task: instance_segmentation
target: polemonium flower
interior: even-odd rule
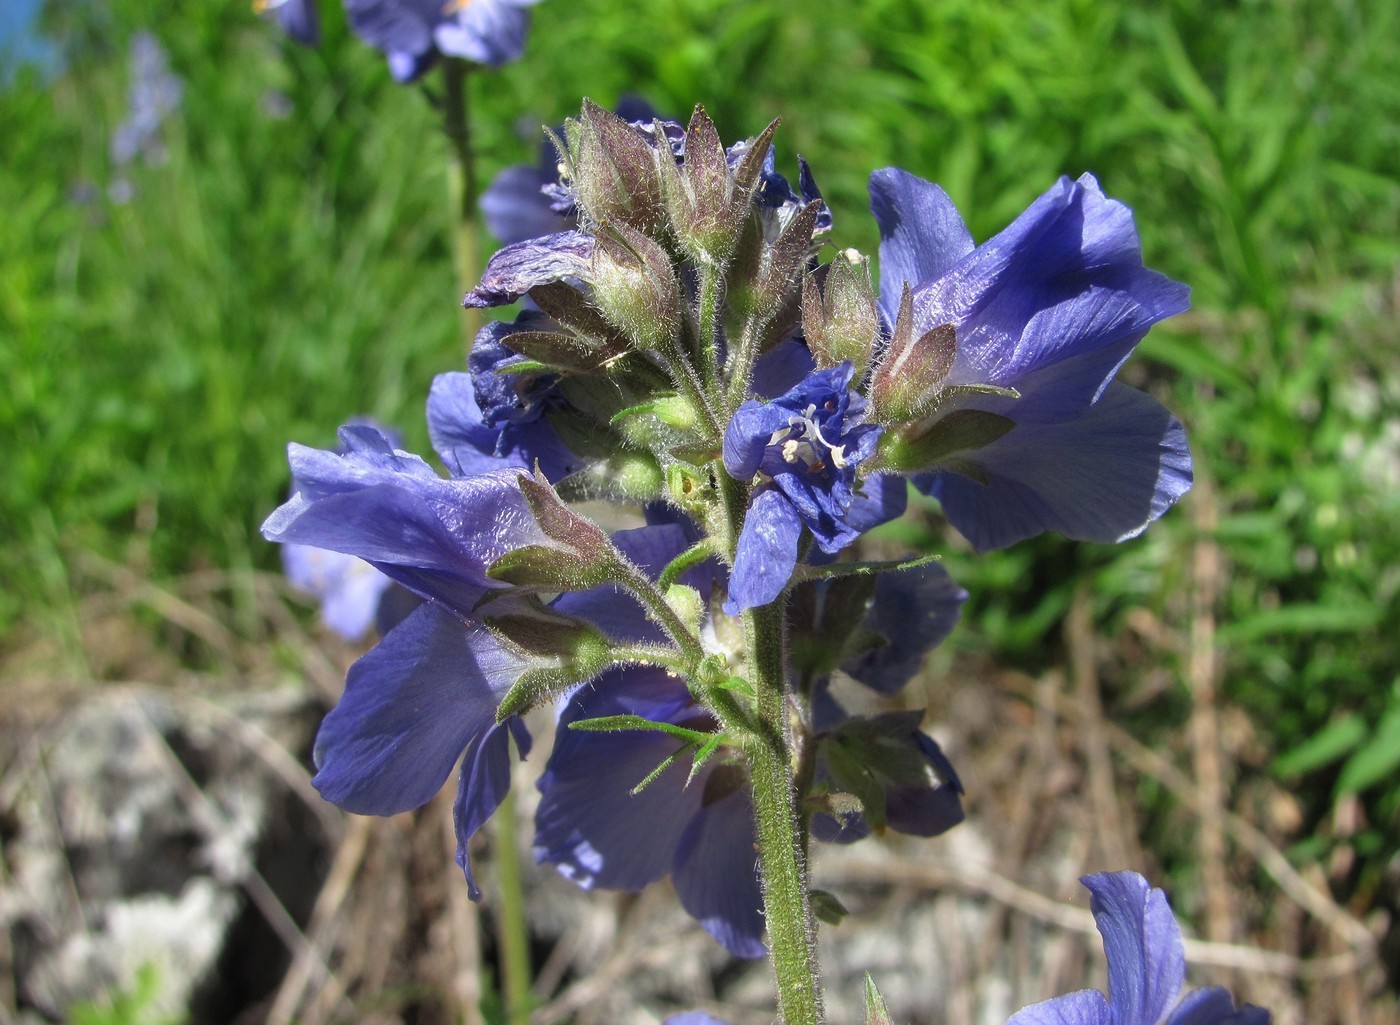
[[[1104,196],[1093,176],[1060,180],[1001,233],[977,247],[952,203],[939,187],[892,167],[871,175],[871,207],[880,228],[880,302],[894,334],[871,384],[877,418],[906,420],[885,439],[902,443],[904,467],[928,469],[914,481],[939,500],[949,521],[980,550],[1002,547],[1049,529],[1077,539],[1111,542],[1134,536],[1182,496],[1191,485],[1191,462],[1182,425],[1153,399],[1114,380],[1115,372],[1154,323],[1188,308],[1188,288],[1142,266],[1139,238],[1129,208]]]
[[[267,14],[274,18],[291,39],[304,46],[318,46],[320,42],[319,14],[315,0],[254,0],[253,9],[261,14]]]
[[[129,165],[139,158],[151,165],[162,163],[166,157],[166,149],[160,137],[162,125],[181,105],[183,94],[183,82],[170,68],[168,55],[155,36],[147,32],[139,32],[132,39],[130,49],[130,75],[128,109],[127,115],[112,136],[109,149],[112,162],[119,166]]]
[[[738,542],[725,611],[731,615],[773,601],[787,585],[797,562],[799,540],[804,527],[810,530],[819,550],[831,555],[852,543],[866,525],[850,521],[857,497],[857,466],[873,452],[882,428],[864,422],[867,402],[851,390],[852,368],[850,363],[814,373],[772,402],[747,401],[735,412],[722,440],[725,470],[736,480],[756,482]]]
[[[716,754],[686,785],[691,759],[672,765],[637,792],[635,788],[678,750],[678,741],[660,732],[603,733],[570,729],[570,724],[586,719],[627,714],[705,731],[716,728],[712,716],[697,704],[683,682],[656,668],[615,669],[575,691],[560,716],[554,748],[538,785],[542,795],[536,817],[535,855],[583,887],[637,891],[669,874],[683,907],[734,956],[753,958],[765,955],[763,901],[754,852],[755,828],[747,774],[742,767]]]
[[[393,583],[388,577],[363,560],[353,556],[303,545],[287,544],[282,547],[283,568],[288,579],[295,587],[319,600],[321,617],[326,626],[347,641],[357,641],[365,637],[376,622],[382,598]]]
[[[1102,937],[1108,966],[1108,994],[1093,990],[1078,991],[1026,1007],[1014,1014],[1007,1025],[1268,1025],[1269,1012],[1249,1004],[1237,1009],[1229,993],[1220,986],[1197,990],[1178,1000],[1186,969],[1180,930],[1162,890],[1151,888],[1142,876],[1132,871],[1088,875],[1081,880],[1091,893],[1091,908]]]
[[[411,82],[426,72],[439,54],[497,67],[522,55],[529,24],[528,8],[539,0],[415,0],[344,0],[351,28],[367,43],[385,52],[392,76],[400,82]]]

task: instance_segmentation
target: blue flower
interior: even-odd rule
[[[748,401],[737,410],[723,439],[723,462],[728,473],[737,480],[756,482],[739,538],[725,611],[731,615],[772,601],[783,591],[796,565],[799,539],[805,525],[821,551],[832,555],[851,543],[867,527],[866,506],[857,501],[856,466],[873,452],[882,428],[863,422],[868,403],[850,390],[853,369],[848,362],[813,374],[771,402]]]
[[[1012,1016],[1007,1025],[1268,1025],[1269,1012],[1249,1004],[1237,1009],[1229,993],[1219,986],[1196,991],[1178,1000],[1186,970],[1180,930],[1162,890],[1151,888],[1142,876],[1132,871],[1088,875],[1081,880],[1091,893],[1091,908],[1103,940],[1108,966],[1108,996],[1094,990],[1079,991],[1025,1007]]]
[[[612,670],[574,692],[560,716],[554,748],[538,785],[542,795],[536,817],[535,855],[581,886],[635,891],[670,874],[681,905],[734,956],[753,958],[765,955],[763,900],[754,852],[755,830],[747,773],[718,754],[687,784],[689,761],[669,767],[638,793],[632,790],[678,749],[677,741],[659,732],[600,733],[568,729],[571,723],[595,717],[629,714],[706,731],[716,727],[711,716],[695,702],[683,682],[656,668]]]
[[[282,549],[283,570],[293,586],[319,599],[321,617],[326,626],[348,642],[363,639],[375,624],[381,600],[393,583],[389,578],[364,561],[353,556],[303,545],[287,544]]]
[[[504,586],[486,576],[486,567],[507,552],[526,545],[547,543],[520,490],[517,470],[502,470],[463,478],[443,479],[418,457],[394,449],[391,440],[375,427],[350,425],[340,430],[344,453],[289,446],[295,494],[266,520],[261,531],[269,541],[308,545],[362,558],[392,579],[464,621],[473,620],[475,607],[488,591]]]
[[[869,717],[851,717],[834,696],[833,668],[882,695],[895,695],[918,673],[929,650],[941,643],[957,624],[967,593],[953,582],[941,565],[934,563],[882,574],[874,578],[848,577],[809,583],[795,591],[789,613],[792,657],[798,685],[811,694],[811,721],[816,747],[816,780],[832,790],[859,798],[862,810],[814,814],[812,834],[822,841],[845,843],[864,838],[874,826],[923,837],[938,835],[963,820],[961,780],[936,742],[918,729],[921,712],[898,712]]]
[[[315,0],[254,0],[252,8],[259,13],[270,13],[288,36],[301,45],[313,47],[319,45],[320,37],[319,16]]]
[[[950,325],[957,344],[938,379],[939,399],[924,428],[951,428],[950,416],[983,415],[982,428],[959,449],[952,429],[948,447],[932,471],[914,478],[917,487],[939,499],[948,519],[979,550],[1002,547],[1049,529],[1081,540],[1116,541],[1135,536],[1191,487],[1191,459],[1181,424],[1151,398],[1114,380],[1115,372],[1154,323],[1188,308],[1188,289],[1142,266],[1138,234],[1128,207],[1105,197],[1092,176],[1060,180],[999,235],[977,247],[950,200],[939,187],[891,167],[870,176],[871,207],[881,231],[880,284],[882,311],[893,325],[904,288],[909,287],[913,339]],[[892,361],[911,354],[911,347],[885,357]],[[987,431],[990,422],[1010,429]]]
[[[539,0],[408,0],[344,0],[351,28],[367,43],[385,52],[393,78],[402,82],[412,81],[424,74],[440,53],[495,67],[516,59],[522,54],[529,25],[529,13],[525,9]]]

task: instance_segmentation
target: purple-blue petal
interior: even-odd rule
[[[671,1015],[662,1020],[662,1025],[731,1025],[727,1022],[702,1011],[688,1011]]]
[[[500,243],[505,245],[567,230],[572,226],[573,220],[554,211],[542,188],[553,180],[553,173],[546,177],[537,166],[513,165],[500,172],[481,196],[480,207],[487,228]]]
[[[465,373],[453,372],[438,375],[431,388],[428,403],[429,438],[450,472],[457,477],[468,477],[511,467],[530,469],[537,465],[553,483],[581,469],[582,461],[563,441],[546,418],[516,424],[506,423],[495,428],[486,424],[477,401],[473,376]]]
[[[880,231],[879,268],[880,304],[889,322],[893,323],[905,282],[912,288],[936,279],[975,248],[972,237],[958,211],[942,188],[897,168],[883,168],[872,173],[869,180],[870,206]]]
[[[787,426],[790,411],[773,403],[749,401],[741,405],[726,428],[722,446],[723,461],[727,472],[736,480],[747,482],[758,472],[771,436],[775,432]]]
[[[486,590],[499,586],[485,575],[485,567],[509,550],[543,539],[511,470],[448,481],[438,477],[420,460],[401,453],[365,452],[353,445],[346,455],[291,445],[289,450],[297,492],[265,521],[262,532],[269,540],[304,544],[358,556],[421,596],[441,602],[466,620]],[[341,438],[354,439],[350,429],[344,429]]]
[[[631,713],[660,721],[674,721],[685,713],[698,714],[685,687],[659,670],[630,668],[610,671],[575,691],[559,720],[554,748],[538,785],[541,795],[536,817],[535,853],[538,861],[554,863],[561,873],[586,888],[639,889],[669,873],[682,832],[699,807],[702,788],[685,786],[690,761],[671,766],[636,795],[630,792],[680,746],[678,741],[658,732],[600,733],[568,729],[570,723],[581,719]]]
[[[957,624],[967,592],[953,582],[941,564],[934,563],[878,575],[866,627],[884,636],[885,643],[844,662],[841,667],[849,676],[881,693],[894,694],[906,685],[920,670],[927,652],[942,642]]]
[[[434,41],[442,53],[494,67],[519,58],[523,52],[530,21],[529,12],[523,10],[520,0],[472,0],[462,5],[435,26]]]
[[[318,12],[314,0],[285,0],[272,8],[276,20],[289,37],[299,44],[313,47],[320,44],[320,30]]]
[[[1135,536],[1188,492],[1192,481],[1191,457],[1182,425],[1154,399],[1115,381],[1081,417],[1061,423],[1021,423],[992,443],[965,456],[981,480],[948,469],[914,478],[919,489],[938,498],[949,521],[980,551],[1004,547],[1047,530],[1080,540],[1115,542]]]
[[[1168,1018],[1165,1025],[1269,1025],[1270,1016],[1268,1011],[1252,1005],[1245,1005],[1237,1009],[1229,992],[1221,987],[1210,987],[1188,993]]]
[[[1184,979],[1185,961],[1179,928],[1162,890],[1151,888],[1142,876],[1131,871],[1087,875],[1080,881],[1090,890],[1092,911],[1103,940],[1108,967],[1108,992],[1117,1025],[1157,1025],[1175,1002]]]
[[[467,745],[494,726],[496,706],[524,665],[483,628],[471,629],[436,605],[421,606],[351,667],[342,699],[323,721],[315,742],[314,759],[318,770],[312,782],[325,798],[349,811],[361,814],[390,815],[422,806],[438,792]]]
[[[516,301],[533,287],[570,278],[585,278],[589,269],[594,247],[594,237],[578,231],[568,230],[511,244],[497,251],[488,262],[480,284],[464,297],[463,306],[470,308],[484,308],[505,305]]]
[[[926,837],[939,835],[961,822],[965,818],[961,802],[963,787],[953,767],[936,743],[924,734],[916,731],[914,739],[929,764],[930,776],[925,786],[890,785],[886,792],[886,817],[889,828],[905,834]]]
[[[763,900],[755,850],[754,812],[745,786],[698,810],[680,840],[672,873],[674,885],[682,906],[723,946],[737,958],[765,957]],[[701,789],[700,780],[694,786]]]
[[[1081,990],[1028,1006],[1015,1013],[1006,1025],[1124,1025],[1118,1021],[1103,994],[1096,990]]]
[[[739,539],[724,612],[734,616],[747,609],[764,605],[776,599],[786,586],[796,566],[798,542],[802,532],[802,521],[786,496],[775,488],[762,488],[757,491],[749,505]]]
[[[473,879],[469,857],[469,843],[474,834],[494,813],[506,796],[511,784],[510,737],[514,736],[522,759],[528,755],[530,747],[530,735],[519,717],[512,717],[505,723],[493,724],[485,733],[469,742],[461,767],[453,814],[457,841],[456,860],[466,878],[470,899],[480,901],[481,894]]]

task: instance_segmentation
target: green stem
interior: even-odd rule
[[[478,284],[481,271],[480,229],[478,219],[479,188],[474,164],[467,79],[472,65],[463,60],[451,57],[443,59],[443,126],[450,146],[448,182],[455,276],[462,293]],[[518,859],[516,803],[510,790],[493,817],[491,834],[498,875],[499,896],[497,926],[503,1004],[507,1025],[530,1025],[532,967],[521,872]],[[463,341],[467,352],[484,321],[480,311],[468,310],[463,312]]]
[[[472,65],[463,59],[449,57],[443,60],[443,110],[444,127],[451,149],[448,171],[449,200],[452,213],[453,248],[456,278],[461,291],[465,292],[478,283],[481,271],[480,233],[478,221],[479,190],[473,157],[468,84],[468,78]],[[483,314],[477,310],[466,310],[464,314],[464,339],[468,350],[482,324]]]
[[[822,999],[818,980],[814,931],[799,829],[793,775],[791,733],[786,704],[782,600],[743,613],[750,660],[750,680],[755,687],[760,736],[748,751],[765,908],[782,1025],[820,1025],[823,1019]]]
[[[496,858],[499,914],[497,924],[502,995],[507,1025],[529,1025],[531,1006],[531,978],[530,940],[525,913],[525,900],[518,855],[517,839],[518,819],[513,789],[509,789],[492,819],[492,834]]]

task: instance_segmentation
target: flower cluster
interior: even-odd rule
[[[877,290],[866,258],[850,250],[819,259],[833,220],[805,162],[793,184],[776,170],[772,124],[755,138],[726,147],[703,109],[685,127],[633,106],[618,115],[589,103],[556,133],[541,167],[514,169],[487,193],[487,211],[505,242],[463,304],[483,309],[523,303],[515,319],[490,323],[477,337],[465,371],[441,374],[427,399],[428,429],[446,476],[367,424],[344,427],[338,453],[291,446],[294,494],[263,526],[267,538],[356,557],[423,600],[351,669],[344,695],[315,742],[316,787],[349,811],[387,815],[423,805],[457,768],[459,859],[473,890],[468,843],[509,787],[510,743],[528,753],[530,710],[556,707],[555,739],[541,778],[534,851],[582,886],[634,890],[669,874],[684,907],[734,955],[762,955],[775,886],[753,857],[770,844],[760,777],[776,763],[791,776],[787,827],[797,841],[849,842],[888,829],[932,837],[962,820],[962,782],[915,710],[852,715],[854,688],[897,696],[956,623],[965,594],[927,557],[872,564],[851,558],[858,537],[903,513],[910,485],[938,499],[948,520],[977,549],[997,548],[1048,530],[1101,542],[1133,537],[1189,489],[1192,469],[1181,424],[1151,398],[1115,380],[1116,371],[1155,322],[1187,308],[1187,289],[1143,267],[1132,215],[1088,177],[1056,182],[1002,233],[977,246],[942,189],[894,168],[871,175],[871,207],[881,234]],[[403,31],[378,43],[409,70],[448,39],[443,20],[517,4],[419,9],[413,3],[347,0],[354,19]],[[619,507],[610,532],[580,511],[581,500]]]

